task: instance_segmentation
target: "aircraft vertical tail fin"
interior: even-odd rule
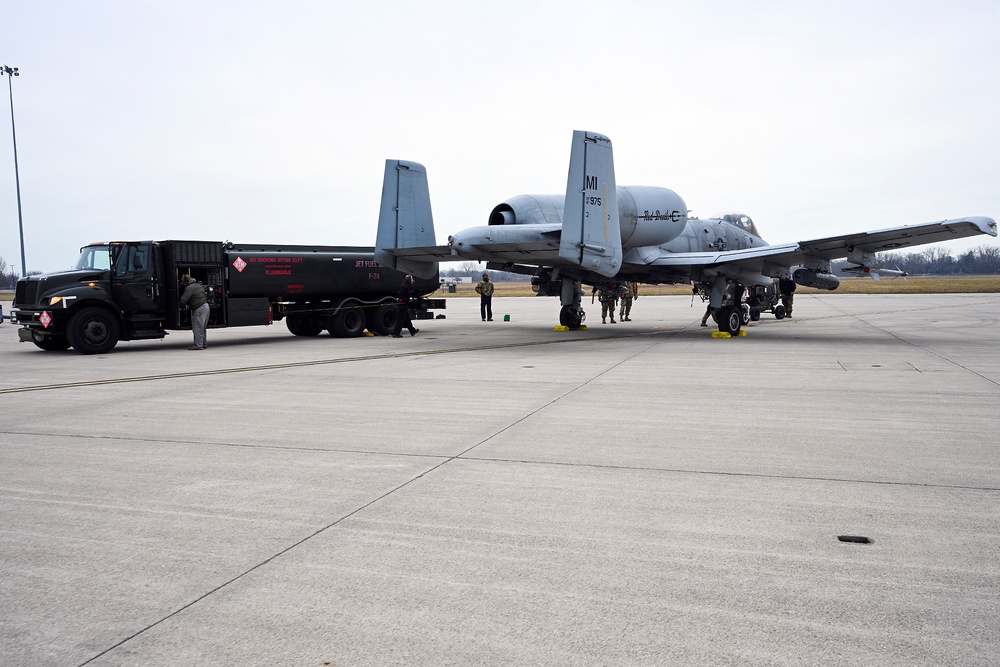
[[[574,131],[567,186],[559,253],[561,257],[604,276],[611,277],[617,275],[622,263],[623,255],[611,141],[606,137],[592,132]]]
[[[426,171],[422,164],[400,160],[386,160],[379,219],[376,240],[375,261],[390,267],[423,278],[433,277],[439,269],[436,262],[418,261],[396,256],[389,251],[398,248],[412,248],[434,246],[436,242]]]

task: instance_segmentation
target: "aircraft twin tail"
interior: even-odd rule
[[[518,195],[492,208],[486,225],[465,229],[450,236],[447,245],[432,245],[436,242],[425,168],[421,164],[387,159],[377,237],[376,260],[388,266],[420,276],[434,275],[439,261],[486,261],[488,268],[531,275],[533,289],[540,294],[561,297],[560,325],[578,329],[585,320],[582,284],[608,289],[627,281],[651,284],[691,284],[706,297],[720,330],[735,335],[750,318],[752,310],[739,295],[746,293],[758,304],[765,293],[773,294],[778,279],[792,280],[797,284],[834,291],[840,281],[831,271],[831,261],[847,258],[854,273],[890,275],[894,272],[878,267],[875,253],[982,234],[997,236],[996,221],[987,217],[966,217],[778,245],[766,244],[749,215],[734,213],[703,219],[688,216],[687,204],[677,193],[662,187],[616,185],[611,140],[594,132],[574,131],[565,195]]]

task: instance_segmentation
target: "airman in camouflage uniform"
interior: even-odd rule
[[[617,303],[620,293],[618,286],[609,286],[596,291],[597,296],[601,303],[602,307],[602,323],[606,325],[609,315],[612,324],[617,323],[614,317]]]
[[[781,278],[779,281],[779,288],[782,304],[785,310],[785,317],[791,318],[792,314],[792,310],[794,294],[796,284],[794,281],[787,278]]]
[[[631,321],[629,316],[633,301],[638,297],[638,286],[636,282],[627,282],[621,297],[621,302],[619,315],[622,322]]]

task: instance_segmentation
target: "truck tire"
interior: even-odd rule
[[[39,348],[48,351],[60,351],[69,349],[71,345],[68,339],[64,336],[59,336],[51,335],[45,336],[37,334],[32,334],[32,342]]]
[[[319,318],[314,315],[288,315],[286,318],[286,325],[288,329],[293,335],[300,336],[317,336],[322,332],[323,328],[322,324]]]
[[[71,317],[67,330],[67,335],[70,345],[78,352],[84,354],[98,354],[105,353],[113,349],[119,340],[120,326],[114,315],[101,307],[90,307],[82,310]]]
[[[357,306],[341,307],[333,317],[333,323],[329,330],[331,335],[339,337],[355,337],[359,336],[364,332],[366,325],[365,315],[362,309]]]
[[[368,317],[367,328],[377,335],[389,335],[394,331],[398,321],[398,309],[395,305],[389,304],[385,304],[373,309],[368,313]]]

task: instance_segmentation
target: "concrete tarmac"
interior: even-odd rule
[[[447,319],[421,322],[417,337],[295,338],[282,325],[210,331],[207,351],[187,351],[191,334],[173,333],[166,340],[124,343],[106,356],[44,351],[18,342],[14,325],[0,324],[0,662],[4,665],[451,665],[484,664],[595,665],[1000,665],[1000,353],[1000,295],[831,295],[796,297],[794,319],[778,321],[766,313],[741,339],[714,339],[698,325],[704,306],[685,297],[639,297],[630,323],[602,325],[590,303],[589,331],[553,332],[559,304],[552,298],[495,299],[495,322],[481,323],[475,299],[450,299]],[[866,537],[870,543],[842,542],[837,536]]]

